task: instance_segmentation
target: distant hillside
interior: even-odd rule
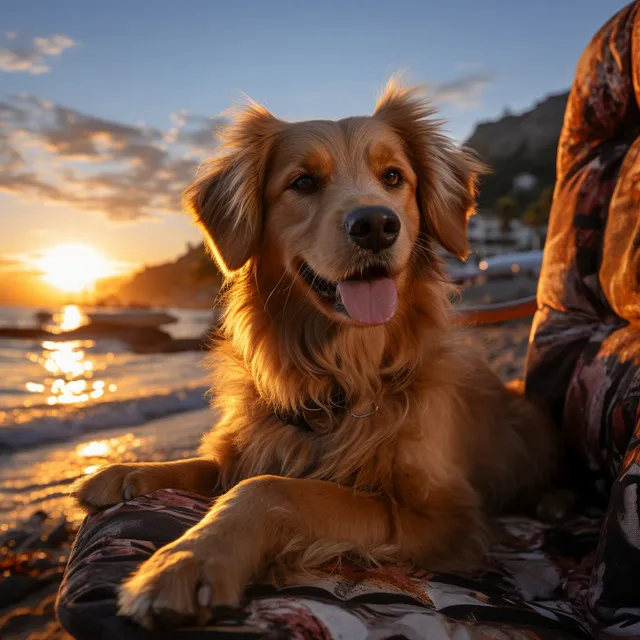
[[[512,191],[514,179],[521,174],[530,174],[538,179],[535,188],[529,193],[520,195],[521,211],[547,187],[552,187],[555,181],[555,166],[557,145],[563,122],[564,112],[568,97],[568,92],[550,96],[538,103],[530,110],[518,115],[508,114],[495,121],[479,123],[465,144],[475,150],[493,170],[493,174],[484,177],[480,186],[479,207],[493,208],[498,200]]]
[[[200,245],[189,247],[185,254],[173,261],[153,266],[147,266],[104,297],[104,303],[109,304],[116,301],[121,304],[139,304],[166,307],[172,306],[186,308],[208,308],[212,306],[220,286],[221,279],[211,260],[205,253],[204,246]],[[100,291],[96,297],[100,299]]]

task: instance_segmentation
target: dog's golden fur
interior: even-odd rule
[[[202,522],[148,560],[120,590],[120,611],[150,628],[169,611],[173,618],[205,621],[218,606],[237,606],[248,583],[276,564],[309,568],[347,552],[374,562],[412,562],[434,569],[465,570],[481,557],[487,545],[487,513],[535,490],[548,480],[556,460],[556,441],[544,415],[516,393],[505,388],[470,344],[451,328],[450,292],[431,247],[434,240],[458,256],[466,256],[466,218],[473,211],[478,160],[445,138],[417,91],[391,83],[371,117],[286,124],[256,104],[245,110],[227,131],[225,151],[206,166],[184,197],[208,239],[216,260],[227,276],[223,337],[210,356],[214,401],[220,422],[204,437],[200,458],[173,463],[120,465],[105,468],[82,482],[75,493],[83,504],[97,508],[159,488],[172,487],[222,495]],[[374,204],[392,208],[403,224],[396,243],[380,257],[398,287],[398,311],[386,325],[363,327],[334,309],[298,274],[303,263],[331,282],[368,267],[371,257],[353,246],[342,229],[342,218],[354,207]],[[298,429],[276,417],[306,412],[314,403],[312,430]],[[302,194],[288,187],[301,173],[318,177],[318,189]],[[404,177],[393,189],[380,177],[391,167]],[[347,409],[338,411],[332,400],[337,387],[343,392]]]

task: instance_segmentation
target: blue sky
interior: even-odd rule
[[[544,96],[568,88],[581,52],[594,32],[626,2],[611,0],[449,0],[445,2],[331,1],[308,3],[278,1],[152,0],[93,2],[70,0],[61,2],[33,1],[3,5],[4,38],[0,39],[0,101],[8,101],[37,123],[29,128],[13,119],[11,144],[22,153],[22,171],[37,172],[39,187],[28,181],[0,177],[5,193],[0,195],[0,258],[40,251],[48,244],[79,240],[99,246],[112,258],[129,263],[164,260],[182,251],[185,242],[199,237],[186,218],[153,201],[149,207],[128,204],[118,214],[115,191],[103,202],[93,202],[88,175],[105,170],[114,174],[95,191],[114,189],[115,172],[124,174],[150,157],[131,150],[115,161],[113,149],[122,142],[159,148],[166,146],[150,129],[165,135],[177,126],[206,130],[207,120],[239,100],[242,92],[265,104],[279,116],[292,119],[331,118],[369,112],[382,85],[392,72],[405,69],[411,79],[430,84],[453,137],[464,140],[478,120],[498,118],[506,106],[516,111],[525,109]],[[96,134],[89,154],[72,150],[86,130],[75,130],[76,112],[91,119],[88,127]],[[189,168],[170,166],[164,158],[152,169],[183,180]],[[206,155],[206,149],[190,147],[185,138],[181,147],[170,150],[174,157]],[[38,97],[37,106],[25,104],[24,95]],[[117,132],[119,123],[141,131]],[[184,117],[171,120],[175,112],[182,112]],[[144,197],[143,189],[134,196],[137,201]],[[111,151],[103,151],[102,138]],[[54,121],[62,114],[66,122]]]

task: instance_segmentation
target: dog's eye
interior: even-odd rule
[[[290,188],[296,191],[303,193],[310,193],[314,192],[318,190],[320,186],[320,181],[317,177],[307,174],[305,174],[298,177],[291,183]]]
[[[402,182],[403,178],[399,170],[395,169],[387,169],[383,175],[383,182],[388,186],[399,186]]]

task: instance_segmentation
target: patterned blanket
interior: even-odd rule
[[[382,639],[450,638],[454,640],[592,638],[610,635],[640,637],[640,364],[640,108],[640,2],[633,3],[613,17],[596,35],[581,57],[569,100],[558,153],[558,172],[527,365],[526,388],[548,399],[566,446],[569,474],[585,499],[583,515],[558,527],[515,516],[501,518],[496,525],[496,542],[482,570],[470,575],[441,575],[399,567],[366,570],[347,564],[325,568],[315,579],[286,585],[278,590],[266,584],[252,587],[243,611],[211,628],[148,633],[115,614],[116,586],[140,563],[200,519],[208,506],[206,498],[174,491],[160,491],[87,518],[75,543],[56,606],[60,622],[78,639],[197,638],[232,637]]]
[[[517,516],[501,518],[497,524],[496,542],[482,569],[469,575],[446,575],[394,566],[365,570],[350,564],[324,567],[315,579],[307,579],[301,584],[293,581],[277,590],[271,585],[256,585],[249,591],[247,604],[237,616],[207,628],[166,632],[166,638],[231,637],[349,639],[447,639],[581,639],[592,638],[584,607],[602,516],[596,512],[555,527]],[[115,592],[123,578],[157,549],[180,535],[202,517],[210,504],[205,498],[174,490],[161,490],[88,518],[75,543],[58,600],[58,615],[63,626],[75,637],[83,639],[110,638],[137,640],[151,635],[116,614]],[[154,639],[165,637],[162,631],[152,635]]]

